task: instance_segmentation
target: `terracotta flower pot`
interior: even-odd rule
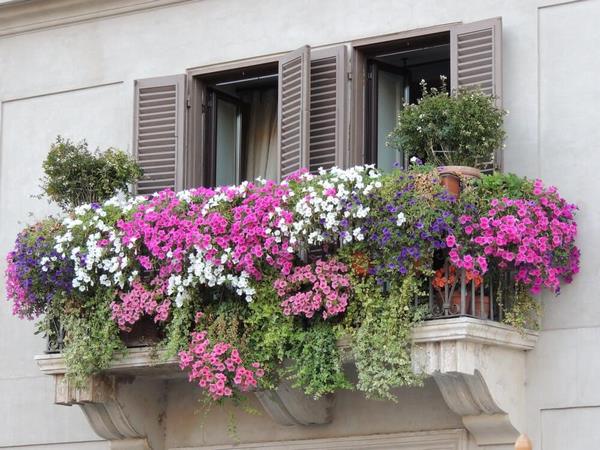
[[[467,166],[439,166],[438,170],[440,178],[440,184],[444,186],[450,194],[457,198],[460,196],[461,188],[461,178],[480,178],[481,174],[480,170],[476,168]]]
[[[468,305],[468,314],[469,314],[482,319],[488,319],[490,312],[490,297],[484,294],[483,301],[483,311],[482,309],[481,300],[478,294],[475,297],[475,311],[473,312],[472,304],[469,300]]]
[[[450,313],[456,315],[461,314],[461,295],[460,290],[455,290],[450,300]]]
[[[445,174],[440,173],[439,178],[440,176],[440,184],[445,187],[449,194],[450,194],[457,198],[460,196],[461,189],[460,180],[458,176],[452,173],[443,173]]]

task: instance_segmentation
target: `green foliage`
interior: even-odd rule
[[[423,97],[415,104],[406,105],[399,115],[397,127],[392,131],[388,144],[391,148],[402,149],[408,156],[415,156],[437,165],[460,165],[475,166],[492,160],[494,151],[502,146],[505,135],[502,125],[505,112],[495,106],[493,98],[479,91],[461,90],[452,95],[447,92],[444,85],[441,89],[434,88],[428,89],[426,84],[422,81]]]
[[[45,195],[61,207],[66,210],[84,203],[101,202],[113,196],[119,191],[128,192],[128,184],[136,182],[142,175],[141,167],[125,152],[111,148],[103,152],[98,150],[94,152],[90,151],[85,141],[75,143],[59,136],[51,148],[43,164],[44,176],[41,180],[41,187]]]
[[[475,178],[467,181],[461,195],[463,203],[477,204],[484,208],[489,208],[490,201],[493,199],[500,199],[505,197],[516,199],[534,199],[533,188],[533,183],[529,180],[511,173],[501,173],[497,172],[491,175],[482,175],[480,179]]]
[[[265,375],[260,381],[262,388],[275,388],[278,382],[282,365],[288,356],[290,349],[290,342],[294,341],[294,335],[300,331],[295,325],[292,317],[285,316],[279,304],[279,299],[270,281],[266,283],[255,283],[256,293],[253,302],[248,305],[249,314],[245,321],[245,325],[250,331],[248,335],[248,356],[250,360],[259,362],[265,369]]]
[[[365,392],[368,398],[397,400],[390,389],[400,386],[416,386],[422,383],[421,377],[413,371],[411,356],[411,330],[414,325],[424,318],[424,311],[410,307],[416,295],[422,295],[418,279],[412,273],[403,279],[389,286],[389,292],[385,295],[380,287],[369,278],[355,285],[355,299],[362,307],[364,315],[360,326],[354,333],[353,350],[358,371],[357,389]]]
[[[326,394],[332,393],[339,389],[349,389],[353,388],[344,375],[340,352],[338,346],[338,336],[331,325],[322,321],[318,321],[302,332],[295,333],[290,354],[291,362],[288,373],[294,387],[302,388],[306,394],[318,398]]]
[[[527,287],[517,284],[511,304],[507,307],[500,305],[504,310],[503,322],[514,327],[522,333],[527,329],[537,330],[541,327],[539,321],[542,312],[540,302],[533,297]]]
[[[164,347],[164,358],[167,359],[177,356],[178,352],[187,349],[189,342],[191,330],[194,328],[194,317],[197,310],[196,302],[189,301],[183,303],[181,307],[171,309],[172,316],[166,327],[166,335],[163,343]]]
[[[114,292],[106,289],[99,289],[94,296],[89,296],[81,303],[71,300],[65,302],[64,309],[70,313],[62,315],[62,324],[66,333],[65,347],[63,353],[66,362],[68,379],[77,386],[83,386],[91,375],[108,368],[116,353],[124,349],[116,322],[111,319],[110,301],[114,296]]]

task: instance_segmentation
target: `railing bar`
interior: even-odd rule
[[[475,279],[471,280],[471,315],[476,315],[475,300]]]
[[[499,306],[499,321],[502,322],[503,318],[503,311],[505,304],[505,302],[506,304],[508,299],[503,298],[502,300],[503,304]],[[508,296],[508,288],[507,283],[506,274],[502,274],[501,277],[503,279],[504,283],[503,282],[504,286],[503,292],[505,292]]]
[[[480,286],[480,314],[481,318],[489,319],[488,318],[489,311],[486,315],[484,308],[484,279],[482,278]]]
[[[466,313],[466,291],[465,276],[465,272],[463,268],[461,271],[461,303],[460,314],[463,315]]]
[[[444,269],[446,282],[444,288],[444,295],[443,304],[442,306],[444,311],[444,315],[449,315],[450,311],[449,312],[450,306],[450,300],[448,296],[448,279],[449,281],[448,274],[449,270],[448,267],[448,263],[446,260],[444,263]]]
[[[434,300],[434,292],[432,280],[430,278],[429,283],[429,309],[432,314],[433,314],[433,312],[434,304],[433,306]]]
[[[494,305],[493,286],[493,278],[490,273],[489,282],[490,302],[490,312],[491,320],[494,320]]]

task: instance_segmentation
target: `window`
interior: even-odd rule
[[[404,167],[406,165],[405,156],[401,151],[391,148],[387,144],[389,133],[395,128],[398,115],[405,102],[414,103],[422,96],[420,80],[424,80],[431,87],[441,87],[440,75],[450,79],[450,33],[442,33],[437,35],[426,36],[371,46],[363,49],[366,59],[366,96],[365,120],[366,124],[365,145],[365,161],[387,172],[396,166]]]
[[[338,46],[316,50],[304,45],[299,49],[258,64],[231,63],[235,68],[201,69],[200,74],[190,70],[190,112],[188,120],[189,136],[187,154],[186,186],[204,185],[209,186],[238,183],[258,177],[282,179],[304,166],[312,171],[343,164],[344,152],[347,148],[346,93],[346,46]]]
[[[145,174],[136,187],[139,194],[147,194],[166,188],[178,190],[192,186],[232,184],[259,176],[281,179],[303,166],[315,173],[318,169],[371,162],[386,170],[397,164],[404,165],[405,155],[386,148],[385,143],[405,100],[413,102],[421,95],[418,84],[424,78],[432,85],[439,83],[439,74],[447,75],[450,88],[478,87],[496,97],[501,98],[501,19],[497,18],[469,24],[453,24],[436,27],[422,32],[415,30],[393,36],[366,39],[350,43],[315,49],[305,46],[286,54],[188,70],[188,74],[136,80],[134,94],[134,151]]]
[[[274,179],[277,175],[277,151],[278,68],[276,64],[245,70],[237,70],[202,78],[203,113],[199,120],[204,121],[203,127],[206,131],[204,136],[202,185],[217,186],[237,184],[244,180],[252,180],[258,177]]]

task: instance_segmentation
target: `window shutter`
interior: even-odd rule
[[[500,17],[466,24],[459,24],[451,30],[451,90],[461,89],[478,88],[495,98],[496,106],[500,107],[502,102],[502,23]],[[493,172],[494,169],[502,167],[502,154],[501,149],[496,149],[493,161],[482,162],[477,166],[484,172]]]
[[[346,84],[346,46],[341,46],[311,51],[310,117],[309,158],[309,168],[311,172],[316,172],[320,167],[327,169],[336,165],[342,167],[345,146]]]
[[[501,37],[501,18],[495,18],[482,21],[458,25],[451,30],[451,90],[462,88],[479,88],[483,91],[495,97],[500,101],[502,94]]]
[[[278,137],[279,143],[278,162],[278,175],[281,180],[303,167],[307,167],[308,161],[309,96],[310,88],[309,66],[310,60],[310,49],[307,45],[289,53],[280,59],[279,66],[278,124]]]
[[[185,74],[172,76],[135,80],[134,113],[134,150],[137,160],[144,172],[144,176],[137,182],[136,193],[142,195],[150,194],[168,188],[180,191],[183,187],[183,167],[185,95]]]

